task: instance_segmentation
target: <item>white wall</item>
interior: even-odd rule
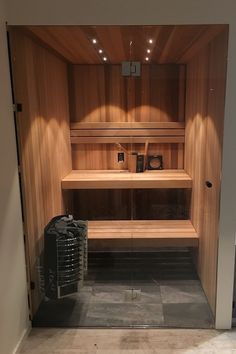
[[[233,281],[234,257],[234,236],[236,229],[236,189],[235,185],[236,177],[236,165],[234,161],[236,146],[235,134],[236,130],[236,121],[234,112],[236,112],[236,101],[234,96],[236,91],[236,0],[186,0],[72,0],[68,1],[62,0],[8,0],[9,9],[8,24],[136,24],[182,24],[223,23],[230,24],[230,34],[226,110],[223,166],[220,229],[219,269],[218,274],[217,316],[216,323],[218,328],[231,328],[231,312]]]
[[[96,24],[165,24],[198,23],[205,22],[209,23],[222,22],[226,23],[231,17],[232,23],[234,15],[233,11],[236,5],[234,0],[225,0],[222,6],[222,0],[120,0],[70,0],[67,2],[64,0],[43,0],[39,1],[35,0],[9,0],[9,22],[13,24]]]
[[[29,326],[28,313],[25,262],[22,225],[19,188],[17,168],[15,139],[14,130],[9,77],[8,63],[6,41],[6,34],[4,10],[4,5],[2,0],[0,2],[0,166],[1,170],[0,177],[0,354],[11,354],[14,350]]]

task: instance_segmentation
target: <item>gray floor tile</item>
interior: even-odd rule
[[[204,303],[185,303],[183,304],[163,304],[164,321],[164,325],[168,327],[199,328],[212,328],[213,322],[212,314],[208,305]]]
[[[87,310],[89,304],[89,300],[91,293],[87,291],[82,291],[77,294],[62,299],[56,300],[52,300],[42,303],[33,321],[33,325],[40,326],[46,326],[64,327],[78,326],[83,321],[86,316]]]
[[[129,253],[93,254],[92,265],[90,261],[88,274],[79,293],[64,299],[42,303],[39,310],[34,318],[33,325],[50,327],[107,327],[114,326],[118,327],[141,326],[199,327],[206,328],[212,327],[211,313],[196,273],[188,259],[192,259],[187,251],[176,250],[170,253],[170,249],[155,253]],[[138,290],[137,298],[132,298],[131,288]]]
[[[86,326],[121,326],[144,325],[159,325],[163,324],[163,310],[161,304],[144,304],[140,305],[127,303],[127,304],[113,304],[90,304],[84,324]]]
[[[174,280],[170,279],[168,280],[161,280],[158,282],[160,286],[161,285],[171,285],[169,286],[176,285],[200,285],[201,287],[201,284],[199,280],[197,279],[186,279]]]
[[[141,283],[136,282],[135,284],[118,285],[114,284],[110,285],[106,284],[101,284],[97,285],[97,284],[93,287],[90,299],[90,302],[95,303],[122,303],[126,302],[153,303],[161,303],[160,287],[156,285],[149,284],[149,285]],[[137,290],[141,295],[131,299],[127,294],[127,291],[131,291],[131,289]]]
[[[185,303],[207,303],[206,298],[204,293],[200,285],[201,284],[181,284],[175,283],[177,284],[165,285],[160,285],[162,302],[165,303],[180,303],[178,304]]]
[[[113,279],[112,281],[96,280],[93,286],[108,285],[118,285],[128,287],[126,288],[141,286],[145,287],[146,286],[159,286],[160,284],[160,282],[156,280],[151,278],[140,280],[130,278],[125,280],[123,279]]]

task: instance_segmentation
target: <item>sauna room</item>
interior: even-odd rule
[[[214,328],[216,302],[219,204],[221,184],[221,169],[227,60],[228,25],[146,25],[124,26],[115,25],[37,26],[9,26],[8,31],[20,183],[21,190],[30,316],[33,326],[48,327],[149,327]]]

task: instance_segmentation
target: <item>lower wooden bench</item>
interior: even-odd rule
[[[105,221],[88,221],[88,228],[89,250],[101,250],[133,249],[147,249],[149,250],[160,247],[198,247],[198,236],[192,224],[189,220],[110,220]]]

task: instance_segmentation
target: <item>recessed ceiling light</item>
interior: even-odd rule
[[[151,53],[151,50],[149,49],[147,49],[147,53]]]
[[[103,57],[103,61],[107,61],[107,57]]]
[[[146,57],[145,60],[148,61],[149,61],[149,57]]]
[[[99,52],[100,54],[104,52],[103,51],[102,49],[99,49]]]
[[[92,40],[93,45],[94,44],[98,43],[97,42],[97,41],[94,37]]]
[[[153,39],[149,39],[148,41],[151,45],[153,43]]]

